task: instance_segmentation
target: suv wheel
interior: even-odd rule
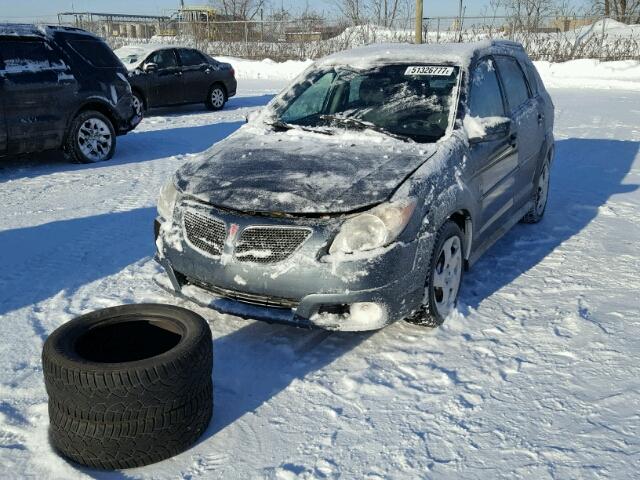
[[[429,272],[427,279],[426,290],[427,304],[422,306],[407,319],[408,322],[428,327],[436,327],[442,324],[448,315],[452,312],[456,305],[463,275],[464,259],[463,255],[464,249],[464,239],[463,234],[457,224],[449,220],[438,231],[431,256]]]
[[[532,224],[540,222],[544,215],[548,199],[550,175],[549,160],[545,160],[541,171],[538,177],[537,187],[533,194],[533,205],[529,212],[520,220],[524,223]]]
[[[137,116],[143,116],[145,108],[144,107],[144,101],[141,96],[137,92],[133,92],[132,94],[133,98],[132,102],[134,110]]]
[[[226,102],[226,94],[223,88],[219,85],[215,85],[209,90],[209,95],[207,99],[206,104],[209,109],[214,111],[221,110],[224,106]]]
[[[72,161],[76,163],[94,163],[111,159],[114,153],[116,145],[116,137],[114,128],[111,122],[106,116],[99,112],[90,110],[82,112],[76,116],[72,122],[65,146],[65,151]]]

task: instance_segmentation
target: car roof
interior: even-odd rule
[[[99,37],[89,32],[79,28],[55,25],[14,24],[12,23],[0,23],[0,37],[7,37],[40,38],[51,37],[57,33],[63,32],[66,33],[76,34],[98,39]]]
[[[319,66],[345,65],[357,68],[365,68],[387,64],[413,62],[422,64],[427,63],[438,63],[456,65],[467,68],[475,56],[494,53],[504,53],[513,55],[524,54],[524,50],[521,45],[515,42],[500,40],[483,40],[485,41],[463,43],[423,44],[393,43],[370,45],[332,54],[316,62]]]

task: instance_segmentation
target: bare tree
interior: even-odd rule
[[[595,0],[593,3],[594,12],[609,17],[614,18],[619,21],[627,23],[640,23],[640,0]]]
[[[253,20],[263,7],[265,3],[265,0],[212,0],[211,3],[214,7],[218,9],[226,16],[238,20]]]

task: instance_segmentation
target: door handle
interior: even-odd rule
[[[177,72],[174,74],[180,76],[183,75],[183,72],[179,71],[180,72]]]
[[[212,71],[211,70],[207,68],[205,71],[206,74],[208,74]]]

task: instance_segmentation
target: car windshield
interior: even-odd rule
[[[451,110],[454,104],[459,72],[459,67],[436,65],[388,65],[366,70],[357,70],[345,67],[334,67],[313,72],[294,86],[275,104],[272,124],[278,128],[290,128],[294,126],[330,134],[337,129],[363,130],[369,128],[392,136],[423,143],[434,142],[444,136],[449,126]]]

